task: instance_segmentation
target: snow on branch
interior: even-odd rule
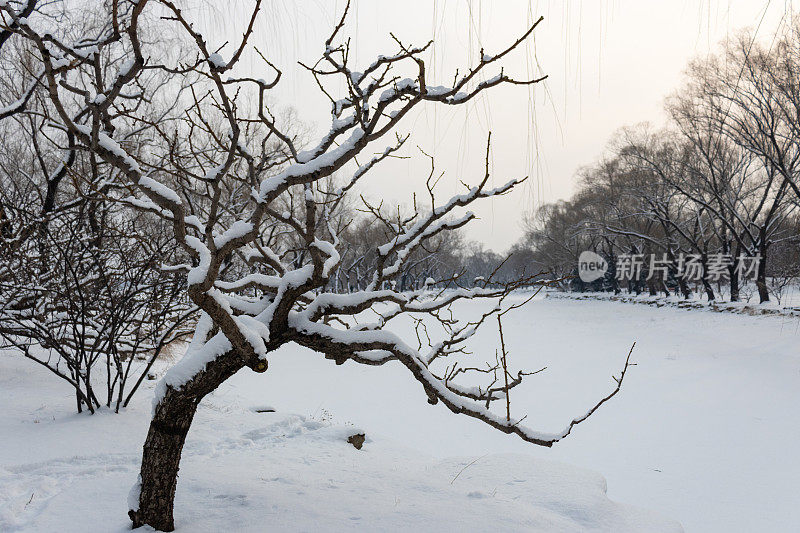
[[[505,419],[489,409],[491,402],[506,399],[530,372],[512,372],[497,356],[485,366],[461,363],[471,337],[502,311],[512,291],[544,285],[540,275],[520,275],[514,280],[489,278],[465,287],[458,267],[428,268],[441,258],[436,251],[477,216],[468,207],[510,192],[525,179],[513,179],[496,188],[488,187],[491,133],[487,139],[484,176],[475,184],[439,203],[433,161],[426,185],[430,203],[395,215],[363,198],[363,209],[354,207],[359,183],[389,157],[409,157],[401,152],[410,136],[397,131],[401,119],[418,105],[460,105],[500,85],[531,85],[545,78],[517,79],[505,73],[501,61],[534,33],[540,18],[498,53],[481,52],[470,68],[456,73],[448,83],[433,81],[424,57],[432,42],[411,46],[392,34],[396,49],[361,66],[354,65],[348,40],[342,38],[350,4],[330,34],[316,63],[304,65],[310,79],[331,102],[330,128],[320,138],[308,142],[291,114],[271,110],[268,95],[281,79],[281,71],[256,49],[272,77],[270,81],[236,74],[248,49],[263,2],[256,0],[234,43],[215,43],[199,31],[189,12],[172,0],[138,0],[119,12],[113,6],[98,8],[98,18],[108,22],[95,38],[74,42],[37,30],[39,24],[16,17],[9,29],[38,52],[40,78],[0,114],[21,114],[39,86],[43,89],[48,126],[70,137],[76,152],[89,157],[97,172],[107,176],[102,195],[122,208],[139,210],[167,224],[177,251],[174,257],[158,263],[159,270],[185,276],[185,297],[203,313],[184,359],[162,380],[155,413],[169,404],[171,395],[200,396],[245,365],[258,372],[266,370],[269,353],[290,342],[300,343],[342,363],[348,360],[372,365],[398,359],[423,387],[430,401],[479,419],[503,431],[547,447],[570,432],[550,435],[524,428],[508,414]],[[155,13],[160,23],[188,38],[174,55],[156,47],[139,21]],[[453,315],[460,301],[486,300],[490,307],[475,320],[462,322]],[[405,316],[414,324],[415,348],[387,328]],[[426,329],[429,321],[445,332],[439,339]],[[414,286],[404,285],[410,271],[419,271]],[[463,382],[468,376],[486,381],[479,385]]]

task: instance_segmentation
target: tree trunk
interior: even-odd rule
[[[760,303],[764,303],[770,301],[769,293],[766,281],[766,271],[767,249],[767,245],[763,243],[760,247],[760,260],[758,266],[756,284],[759,293]],[[762,233],[762,244],[763,242],[763,231]]]
[[[715,294],[711,285],[705,275],[704,276],[702,280],[702,281],[707,297],[708,301],[710,302],[715,300]]]
[[[738,302],[740,299],[740,292],[739,285],[738,272],[733,264],[729,269],[730,301],[733,302]]]
[[[141,484],[138,509],[128,511],[134,528],[147,525],[161,531],[174,531],[173,509],[177,478],[182,449],[199,401],[186,396],[174,389],[168,389],[164,398],[159,404],[150,425],[149,431],[145,442],[141,468]]]
[[[708,267],[707,254],[702,252],[701,256],[702,272],[702,284],[707,296],[708,301],[710,302],[715,300],[715,294],[711,285],[709,281],[708,274]]]
[[[685,277],[681,275],[678,278],[678,282],[681,292],[683,296],[686,300],[690,299],[691,295],[691,291],[686,281]]]
[[[80,389],[76,386],[75,392],[77,408],[77,411],[80,415],[82,412],[82,408],[83,402]]]
[[[148,525],[160,531],[174,531],[173,508],[180,460],[183,446],[198,405],[204,396],[215,389],[245,365],[233,352],[228,352],[210,363],[187,383],[177,389],[168,386],[164,396],[156,407],[144,445],[140,476],[140,489],[137,509],[130,510],[128,514],[133,523],[133,528]]]

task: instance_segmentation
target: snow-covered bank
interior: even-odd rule
[[[661,294],[654,296],[645,293],[639,294],[600,292],[572,292],[548,291],[545,297],[578,300],[594,300],[641,304],[659,307],[667,306],[682,309],[697,309],[749,315],[769,315],[800,316],[800,306],[793,303],[784,305],[774,302],[766,302],[762,304],[745,301],[736,302],[707,300],[699,298],[686,299],[680,296],[665,296]]]
[[[482,531],[679,531],[681,526],[654,513],[613,502],[606,497],[606,482],[600,475],[573,466],[511,454],[442,459],[395,444],[382,436],[370,436],[360,452],[344,440],[356,428],[346,423],[331,423],[322,412],[313,417],[256,411],[261,405],[250,402],[256,390],[238,393],[239,386],[226,387],[203,402],[187,442],[176,499],[177,531],[341,531],[345,530]],[[75,415],[64,387],[25,360],[0,353],[0,401],[6,407],[0,414],[0,531],[128,531],[126,495],[135,477],[148,418],[151,391],[145,391],[124,414]],[[264,398],[277,399],[274,392],[263,389]]]

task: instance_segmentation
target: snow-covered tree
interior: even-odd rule
[[[482,51],[473,67],[457,72],[446,85],[434,85],[423,56],[432,43],[414,47],[396,39],[396,51],[357,68],[351,62],[349,41],[340,39],[348,9],[325,42],[320,60],[305,69],[331,102],[330,129],[320,138],[304,147],[270,109],[267,96],[282,74],[261,52],[267,80],[243,73],[238,64],[248,48],[262,1],[256,1],[238,44],[225,46],[209,43],[176,2],[165,0],[114,0],[94,9],[108,22],[96,33],[71,40],[52,30],[53,17],[22,17],[13,1],[0,7],[8,30],[31,45],[37,83],[47,96],[50,126],[71,135],[79,149],[95,156],[102,174],[114,182],[117,202],[155,215],[168,222],[175,242],[187,259],[166,268],[186,274],[186,294],[201,312],[185,356],[166,373],[157,388],[152,420],[144,446],[140,478],[131,495],[129,514],[135,527],[149,525],[160,530],[173,530],[173,503],[182,448],[199,401],[243,368],[266,372],[270,353],[289,342],[311,349],[340,364],[350,361],[371,366],[398,361],[420,385],[429,402],[482,421],[499,430],[545,447],[561,440],[619,390],[628,362],[608,395],[557,433],[536,432],[511,414],[508,395],[527,373],[509,370],[505,356],[487,355],[494,362],[481,366],[466,360],[465,342],[482,326],[510,308],[503,303],[513,290],[535,284],[534,276],[494,284],[490,278],[476,286],[460,287],[458,274],[448,279],[426,279],[422,287],[402,292],[397,280],[417,250],[476,219],[467,208],[473,203],[511,192],[522,178],[489,189],[489,142],[482,180],[442,202],[429,186],[429,201],[405,215],[389,216],[379,209],[364,208],[386,231],[386,240],[376,247],[370,280],[353,293],[341,294],[325,290],[342,260],[340,228],[331,216],[378,164],[402,149],[409,136],[395,133],[400,121],[415,107],[428,104],[458,106],[499,85],[532,85],[544,78],[517,80],[500,68],[503,59],[531,36],[541,19],[494,56]],[[154,25],[172,26],[187,37],[193,52],[178,57],[143,38]],[[445,332],[441,340],[410,342],[392,329],[402,316],[429,320]],[[489,299],[486,311],[473,320],[456,320],[449,309],[463,299]],[[338,171],[349,176],[341,186],[331,190],[329,177]],[[156,74],[168,77],[169,85],[150,82]],[[498,400],[505,408],[499,413],[490,407]],[[153,107],[167,110],[154,116]]]
[[[185,293],[183,276],[153,267],[177,255],[168,224],[151,214],[132,211],[116,201],[119,196],[114,177],[91,152],[83,149],[70,131],[52,122],[52,110],[43,86],[41,65],[33,60],[34,48],[28,39],[12,38],[29,16],[53,27],[50,33],[72,41],[75,37],[102,31],[107,21],[82,12],[64,13],[58,4],[30,1],[23,4],[9,3],[2,12],[6,25],[0,32],[0,47],[4,66],[0,76],[0,211],[0,348],[12,347],[68,384],[74,392],[78,412],[106,406],[117,410],[128,403],[162,350],[177,338],[188,335],[193,306]],[[71,90],[86,93],[115,75],[108,67],[125,61],[123,54],[105,57],[94,78],[77,79]],[[73,105],[78,120],[89,115],[90,101]],[[135,141],[137,131],[117,132],[117,136]],[[128,94],[128,105],[141,104],[141,95]],[[165,77],[158,73],[149,79],[163,84]]]

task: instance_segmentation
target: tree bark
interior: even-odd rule
[[[715,294],[711,285],[705,275],[704,274],[702,281],[703,286],[707,296],[708,301],[714,301],[715,299]]]
[[[707,255],[705,252],[701,254],[702,274],[702,284],[707,296],[708,301],[710,302],[715,300],[715,294],[711,285],[709,281],[708,272],[708,262]]]
[[[677,276],[677,279],[679,287],[684,299],[688,300],[691,296],[691,291],[688,285],[684,276],[680,275],[681,276]]]
[[[198,404],[204,396],[212,391],[245,365],[232,351],[209,363],[205,369],[194,376],[190,381],[178,389],[168,386],[164,396],[156,407],[144,445],[140,475],[141,479],[138,508],[128,513],[133,523],[133,528],[148,525],[160,531],[174,531],[173,507],[182,450]]]
[[[757,272],[756,286],[758,290],[760,303],[764,303],[770,301],[769,293],[766,281],[766,272],[767,250],[768,246],[764,241],[763,229],[762,231],[761,240],[762,243],[759,250],[760,254],[760,259]]]
[[[738,270],[736,267],[737,258],[741,255],[741,246],[737,245],[734,253],[732,256],[733,260],[728,268],[729,275],[730,295],[730,302],[738,302],[740,299],[740,292]]]
[[[734,269],[729,269],[730,301],[733,302],[738,302],[740,299],[740,293],[738,276],[738,272]]]
[[[141,484],[138,509],[128,511],[134,528],[149,525],[160,531],[174,531],[173,510],[178,471],[183,446],[199,401],[184,395],[174,389],[169,389],[158,406],[152,420],[144,446],[141,470]]]

